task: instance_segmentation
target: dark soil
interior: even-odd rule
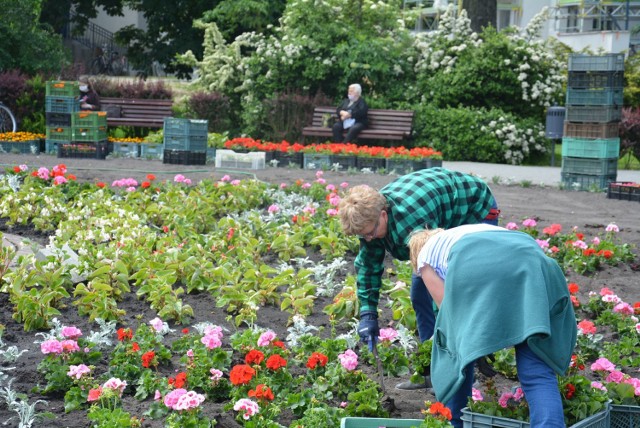
[[[640,244],[640,203],[608,199],[604,193],[570,192],[554,188],[509,186],[489,183],[502,210],[501,225],[511,221],[519,223],[526,218],[535,218],[540,225],[561,224],[565,232],[574,226],[591,237],[612,221],[620,227],[620,241],[636,245],[635,254]],[[210,165],[196,166],[164,165],[160,162],[134,159],[113,159],[101,160],[59,159],[50,156],[12,155],[3,154],[0,163],[4,167],[26,163],[29,167],[52,166],[62,161],[79,180],[112,182],[117,179],[131,177],[141,182],[147,173],[153,173],[160,179],[171,179],[179,172],[194,181],[228,174],[235,178],[255,177],[273,183],[292,183],[299,178],[313,181],[315,172],[297,169],[273,168],[257,171],[218,171]],[[33,332],[25,333],[22,327],[11,319],[12,309],[6,295],[0,293],[0,323],[6,326],[3,338],[6,345],[30,350],[13,364],[16,368],[8,373],[14,378],[12,388],[29,394],[30,402],[40,399],[47,400],[48,406],[38,405],[38,411],[48,410],[56,415],[55,420],[45,422],[38,426],[61,427],[89,427],[83,412],[64,413],[63,397],[42,396],[29,392],[35,385],[42,384],[44,380],[36,368],[42,357]],[[580,301],[587,302],[588,291],[598,291],[605,286],[610,288],[625,301],[631,303],[640,300],[640,280],[638,259],[633,263],[613,267],[607,266],[597,273],[587,276],[569,272],[567,280],[580,284]],[[434,400],[434,396],[423,390],[410,392],[394,390],[394,386],[407,378],[385,378],[385,389],[396,405],[391,417],[402,418],[421,418],[420,410],[424,407],[424,400]],[[234,330],[225,312],[217,308],[209,294],[183,295],[184,302],[194,308],[194,323],[208,321]],[[141,322],[147,322],[157,315],[131,293],[120,305],[127,313],[121,324],[135,328]],[[373,174],[355,174],[324,172],[327,182],[337,185],[344,181],[352,185],[365,183],[380,188],[395,177]],[[272,328],[281,338],[286,337],[286,316],[276,308],[266,307],[259,311],[257,325]],[[204,411],[207,416],[216,419],[219,427],[238,427],[233,414],[223,411],[221,404],[205,402]],[[86,333],[96,328],[78,315],[74,307],[67,305],[59,318],[64,325],[75,325]],[[48,243],[47,237],[27,228],[7,229],[5,222],[0,221],[0,231],[22,235],[42,244]],[[309,324],[329,328],[328,318],[321,311],[328,302],[318,299],[315,314],[309,318]],[[141,403],[132,398],[125,398],[124,409],[139,417],[147,409],[149,401]],[[0,423],[6,421],[12,414],[0,402]],[[499,389],[509,387],[513,382],[498,375],[497,384]],[[158,421],[145,420],[144,427],[162,427]],[[389,313],[383,315],[381,322],[386,325],[392,323]],[[374,367],[367,367],[373,378],[377,378]],[[311,259],[319,260],[320,255],[310,254]],[[183,326],[170,326],[179,332]],[[7,426],[17,426],[16,422]],[[5,363],[0,370],[7,368]]]

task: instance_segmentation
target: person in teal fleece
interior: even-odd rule
[[[577,325],[565,277],[556,261],[547,256],[532,237],[524,233],[486,224],[474,224],[447,229],[424,230],[412,235],[409,244],[412,267],[421,276],[438,309],[432,347],[431,378],[437,399],[447,405],[452,411],[454,427],[462,427],[461,412],[472,393],[474,361],[480,357],[510,346],[515,346],[518,376],[529,406],[531,427],[565,427],[561,396],[559,391],[556,374],[563,375],[569,366],[577,335]]]

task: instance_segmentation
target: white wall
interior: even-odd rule
[[[97,18],[92,22],[114,33],[118,30],[126,26],[132,25],[137,28],[146,29],[146,21],[143,16],[142,12],[135,11],[125,6],[123,9],[124,16],[110,16],[101,8],[99,9]]]
[[[605,31],[601,32],[567,33],[557,33],[553,35],[561,42],[570,46],[573,50],[578,51],[587,48],[597,53],[600,48],[609,53],[620,53],[629,49],[630,34],[629,31]]]

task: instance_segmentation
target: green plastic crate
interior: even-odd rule
[[[330,161],[332,165],[337,164],[340,166],[340,170],[347,170],[351,168],[356,168],[357,166],[356,160],[356,156],[352,155],[330,155]]]
[[[601,88],[624,88],[624,72],[618,72],[605,71],[601,72],[581,72],[569,71],[568,76],[568,82],[567,87],[572,89],[583,88],[588,89]]]
[[[571,157],[562,157],[562,168],[560,172],[574,174],[597,175],[617,175],[618,158],[593,158]]]
[[[278,161],[277,167],[296,167],[301,168],[303,167],[304,157],[303,153],[299,152],[295,152],[289,153],[290,152],[275,151],[274,154],[274,159]]]
[[[208,120],[192,119],[165,117],[163,129],[165,136],[166,134],[173,135],[196,136],[208,136]]]
[[[390,428],[400,428],[419,427],[423,420],[417,419],[399,419],[377,418],[347,417],[342,418],[340,428],[377,428],[381,427]]]
[[[72,127],[94,127],[107,126],[107,111],[80,111],[72,114]]]
[[[107,139],[107,126],[96,126],[94,127],[72,127],[72,141],[95,142],[101,141]]]
[[[610,428],[636,428],[640,427],[640,406],[612,405],[610,415]]]
[[[588,140],[590,139],[568,138],[566,137],[562,139],[561,152],[563,157],[601,158],[615,158],[619,157],[620,145],[620,138]]]
[[[33,154],[40,154],[40,144],[39,140],[31,140],[33,141],[18,142],[14,142],[0,141],[0,153],[10,153]]]
[[[596,55],[576,54],[570,54],[568,68],[571,71],[624,71],[624,54],[619,54],[615,53],[613,54]]]
[[[46,96],[61,97],[77,97],[79,94],[79,82],[75,81],[46,81]]]
[[[61,141],[72,141],[72,127],[46,127],[46,139]]]
[[[367,168],[373,170],[371,171],[376,171],[380,169],[386,169],[386,159],[384,158],[358,156],[356,159],[356,164],[358,169],[362,169]]]
[[[593,189],[606,190],[608,187],[609,183],[616,181],[617,174],[605,175],[592,175],[568,173],[561,172],[562,185],[565,190],[576,191],[589,191]]]
[[[45,142],[45,153],[48,154],[57,154],[58,148],[58,144],[62,144],[70,142],[68,141],[54,140],[50,139],[46,139]]]

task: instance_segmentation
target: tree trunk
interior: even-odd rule
[[[468,16],[471,21],[471,27],[474,32],[480,33],[484,27],[491,25],[495,28],[497,25],[497,0],[463,0],[463,7],[467,12]]]

